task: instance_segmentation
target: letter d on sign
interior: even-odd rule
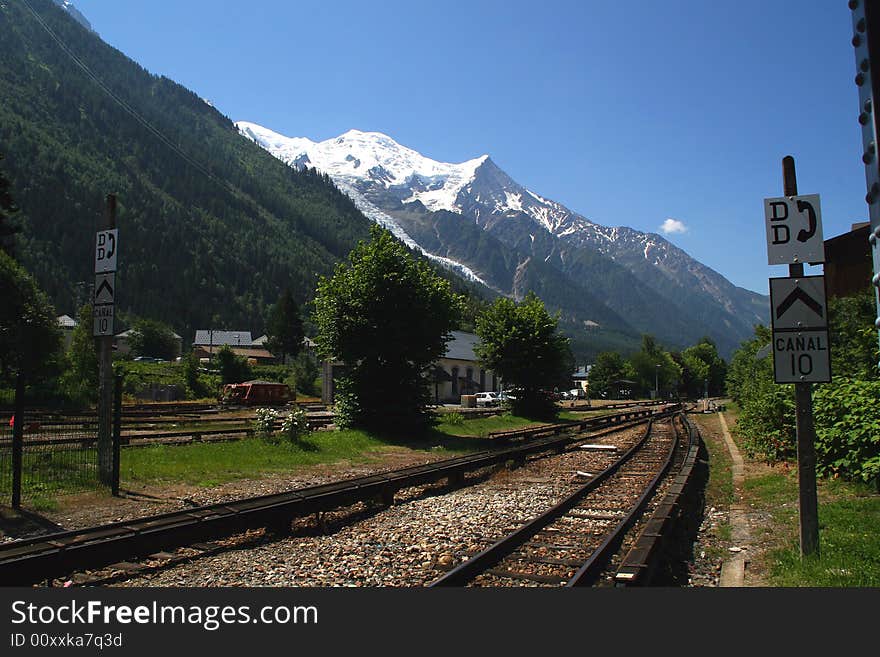
[[[773,244],[784,244],[790,242],[790,233],[789,229],[787,225],[772,225],[773,239]],[[783,238],[779,237],[784,234]]]
[[[777,201],[775,202],[770,202],[771,214],[770,221],[785,221],[788,217],[788,204],[784,202]],[[783,216],[778,216],[777,209],[782,208],[783,212]]]

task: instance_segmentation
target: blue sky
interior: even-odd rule
[[[825,239],[848,231],[852,222],[866,220],[865,192],[850,10],[844,0],[739,0],[735,2],[633,0],[629,2],[449,0],[442,3],[295,0],[112,2],[108,0],[73,0],[103,39],[154,73],[172,78],[209,100],[230,119],[252,121],[287,135],[323,140],[353,128],[386,133],[399,142],[437,160],[460,162],[486,153],[519,183],[603,225],[624,225],[653,233],[679,222],[687,229],[665,237],[738,285],[766,294],[768,276],[786,276],[786,268],[767,266],[762,199],[782,195],[781,160],[787,154],[796,157],[799,192],[820,194]]]

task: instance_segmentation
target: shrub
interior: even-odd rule
[[[852,378],[835,379],[834,386],[822,386],[818,388],[814,397],[814,408],[816,431],[817,472],[821,475],[840,476],[847,479],[858,479],[868,482],[880,483],[880,410],[876,401],[880,398],[880,380],[860,380]]]
[[[308,432],[308,424],[306,411],[302,408],[296,407],[285,416],[282,420],[280,433],[282,437],[286,438],[292,442],[298,441],[302,436]]]
[[[267,408],[258,408],[255,413],[254,428],[257,435],[265,439],[271,437],[276,422],[278,418],[278,413],[275,409]]]

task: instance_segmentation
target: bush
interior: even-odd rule
[[[255,412],[254,429],[257,436],[266,439],[272,436],[275,424],[278,418],[278,414],[277,410],[270,408],[258,408]]]
[[[308,432],[308,426],[307,415],[304,409],[296,407],[282,418],[276,409],[268,408],[260,408],[256,410],[254,425],[256,435],[266,441],[275,443],[285,439],[291,442],[298,442],[300,438]],[[280,417],[280,431],[275,434],[274,429]]]
[[[840,476],[847,479],[856,479],[880,484],[880,408],[876,402],[880,397],[880,381],[841,378],[832,385],[818,387],[814,399],[814,408],[816,431],[817,472],[821,475]]]
[[[296,442],[304,435],[308,432],[308,426],[307,415],[304,409],[297,407],[286,415],[282,420],[280,433],[282,437],[287,439],[292,442]]]
[[[880,408],[876,405],[880,395],[880,384],[874,364],[876,360],[876,342],[866,340],[866,327],[874,308],[860,299],[833,299],[830,304],[831,314],[833,382],[813,386],[813,404],[816,444],[817,474],[880,483]],[[733,357],[728,373],[728,391],[741,408],[736,430],[744,439],[747,452],[751,455],[760,455],[772,461],[796,458],[796,414],[793,385],[774,384],[772,357],[767,355],[757,359],[757,354],[771,339],[769,329],[759,326],[753,339],[744,343]]]

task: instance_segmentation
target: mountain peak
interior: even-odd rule
[[[365,178],[387,189],[409,189],[412,193],[402,200],[405,204],[419,201],[430,210],[457,210],[456,200],[461,189],[472,181],[476,171],[488,158],[488,154],[457,164],[436,161],[400,144],[386,134],[351,129],[336,137],[318,142],[302,137],[287,137],[254,123],[239,120],[236,125],[241,133],[291,165],[306,161],[338,182],[354,186]]]

